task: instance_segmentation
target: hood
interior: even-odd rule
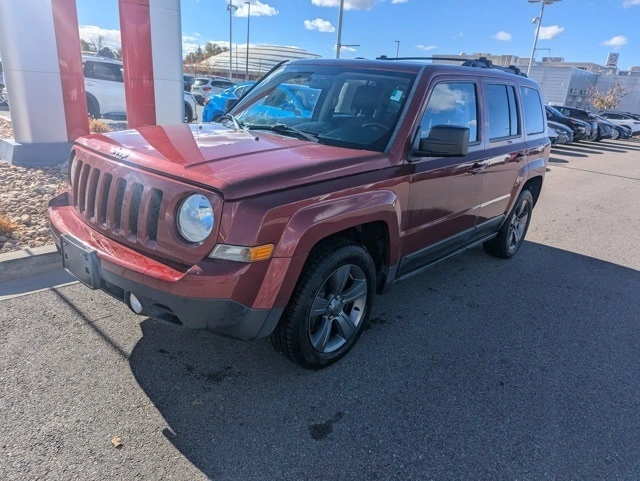
[[[561,130],[565,132],[570,133],[573,135],[573,130],[569,127],[568,126],[558,122],[552,121],[548,121],[548,125],[554,129],[557,130]]]
[[[172,126],[154,126],[105,134],[95,134],[77,139],[78,144],[124,163],[133,164],[147,170],[219,191],[227,199],[235,199],[329,180],[350,175],[386,168],[392,165],[390,156],[382,153],[328,146],[262,131],[233,130],[217,124],[199,125],[180,124]]]

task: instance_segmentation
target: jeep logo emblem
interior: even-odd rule
[[[130,155],[130,151],[120,148],[115,148],[111,150],[112,154],[121,159],[125,159]]]

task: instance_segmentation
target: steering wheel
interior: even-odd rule
[[[370,129],[387,131],[389,127],[385,125],[380,123],[367,123],[362,125],[362,128]]]

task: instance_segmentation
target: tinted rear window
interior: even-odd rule
[[[210,79],[196,79],[194,83],[194,86],[200,86],[208,84],[209,80]]]
[[[526,132],[529,135],[536,134],[544,132],[544,122],[542,109],[542,105],[538,91],[532,88],[526,87],[521,87],[522,104],[524,113]]]

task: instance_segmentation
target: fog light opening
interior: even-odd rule
[[[143,306],[139,300],[133,293],[129,293],[129,305],[132,310],[137,314],[141,314],[143,310]]]

